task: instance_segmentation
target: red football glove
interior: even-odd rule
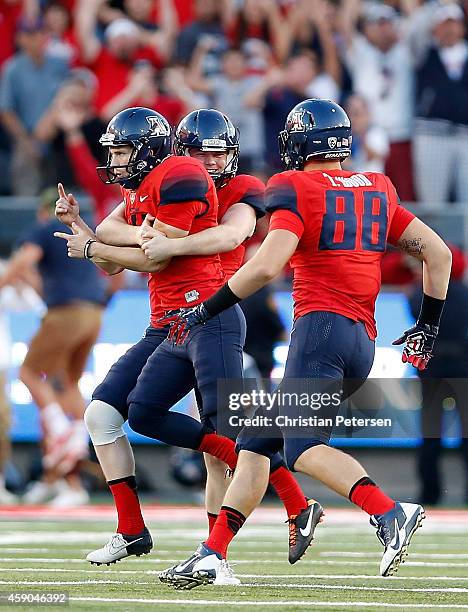
[[[167,338],[172,341],[174,345],[183,345],[192,329],[197,326],[206,323],[211,317],[203,303],[191,308],[182,308],[159,319],[159,323],[170,324],[170,330]]]
[[[433,346],[439,330],[438,326],[426,324],[416,323],[413,327],[405,331],[402,336],[392,343],[394,345],[400,345],[405,343],[401,360],[405,363],[409,363],[417,369],[421,371],[425,369],[432,355]]]

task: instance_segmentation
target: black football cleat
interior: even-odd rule
[[[289,525],[289,555],[288,559],[290,564],[297,562],[305,553],[307,549],[311,544],[314,538],[314,532],[316,527],[324,515],[323,507],[315,500],[309,498],[307,507],[301,511],[299,515],[289,517],[288,521]]]

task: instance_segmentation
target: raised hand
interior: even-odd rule
[[[56,202],[55,215],[61,222],[70,227],[78,220],[80,210],[78,202],[70,192],[67,196],[62,183],[58,183],[58,193],[59,197]]]

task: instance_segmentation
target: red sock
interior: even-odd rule
[[[291,472],[285,467],[285,466],[281,466],[270,474],[269,481],[283,504],[289,517],[299,515],[301,511],[307,507],[307,500],[299,485]]]
[[[227,549],[230,543],[247,518],[236,509],[225,506],[222,506],[215,524],[208,538],[205,543],[206,546],[220,554],[223,558],[227,558]]]
[[[210,535],[212,531],[218,517],[218,514],[207,512],[208,524],[209,529],[209,533]]]
[[[352,486],[349,496],[350,501],[361,508],[370,515],[379,514],[383,514],[394,508],[396,502],[390,498],[368,477],[363,477]]]
[[[227,437],[221,436],[215,433],[206,433],[203,437],[201,442],[197,450],[208,453],[226,463],[230,469],[235,469],[237,462],[237,455],[235,452],[235,443]]]
[[[127,535],[136,535],[142,532],[145,526],[141,511],[137,490],[136,481],[134,476],[127,477],[107,482],[114,498],[118,516],[118,523],[117,532]]]

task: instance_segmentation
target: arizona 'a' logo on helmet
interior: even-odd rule
[[[100,143],[105,147],[109,147],[107,165],[96,168],[101,179],[107,184],[118,183],[126,188],[136,189],[146,175],[167,157],[171,154],[171,130],[168,122],[162,115],[151,109],[140,107],[134,107],[122,111],[115,115],[109,123],[106,132],[100,137]],[[112,157],[110,147],[130,145],[132,150],[128,163],[121,166],[111,166]],[[124,174],[115,171],[125,170]]]
[[[286,120],[285,129],[279,133],[279,149],[281,158],[287,169],[302,170],[308,159],[344,159],[350,155],[352,138],[350,121],[344,109],[332,101],[320,99],[308,99],[295,106],[290,112]]]
[[[177,155],[190,155],[192,150],[222,152],[227,154],[226,167],[221,171],[209,171],[218,189],[237,173],[239,152],[239,133],[228,117],[216,109],[200,109],[190,113],[181,120],[175,131],[175,151]]]

